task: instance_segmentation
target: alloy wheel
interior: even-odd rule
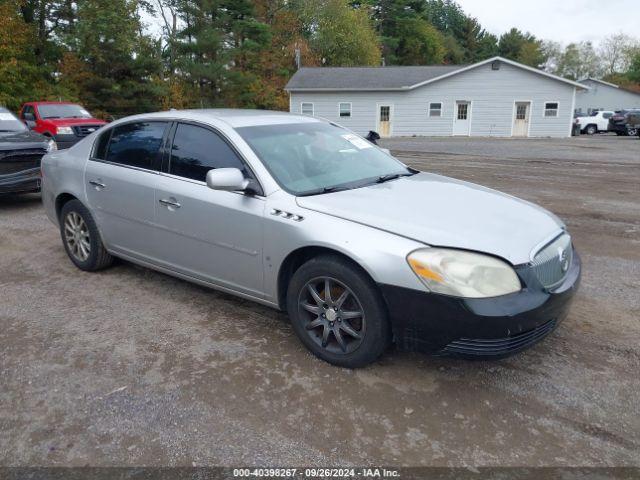
[[[74,211],[70,211],[66,216],[64,226],[65,241],[67,242],[68,249],[75,258],[81,262],[85,262],[89,257],[91,251],[89,230],[87,225],[81,215]]]
[[[350,288],[341,282],[331,277],[318,277],[307,282],[300,292],[298,300],[298,306],[301,317],[304,321],[305,330],[313,342],[330,352],[338,354],[349,354],[356,350],[361,344],[364,338],[366,327],[365,313],[359,300]]]

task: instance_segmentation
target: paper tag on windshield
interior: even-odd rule
[[[373,147],[370,143],[354,134],[346,134],[341,136],[348,141],[357,148],[360,149],[372,148]]]
[[[12,114],[4,112],[0,112],[0,121],[17,121],[15,117]]]

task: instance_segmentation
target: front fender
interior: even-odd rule
[[[319,247],[332,250],[342,254],[354,261],[364,269],[376,283],[383,283],[418,290],[425,289],[408,265],[406,258],[411,251],[426,245],[397,235],[343,219],[298,207],[292,198],[280,191],[272,197],[268,198],[265,212],[264,251],[265,292],[269,300],[277,302],[279,273],[287,256],[292,252],[307,247]],[[303,217],[299,221],[273,212],[284,212]]]

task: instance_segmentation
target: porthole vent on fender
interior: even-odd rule
[[[270,215],[278,216],[287,219],[299,222],[304,220],[304,217],[299,215],[288,212],[278,209],[272,209],[270,213],[272,214]]]

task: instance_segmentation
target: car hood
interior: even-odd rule
[[[37,148],[46,148],[48,142],[47,138],[40,134],[29,130],[23,130],[25,131],[11,132],[0,132],[0,150],[30,149]]]
[[[89,125],[103,125],[107,123],[105,121],[94,118],[52,118],[50,119],[45,119],[46,121],[56,125],[57,126],[66,126]]]
[[[484,252],[501,257],[516,265],[530,262],[533,249],[560,232],[563,226],[559,219],[549,212],[531,203],[481,186],[434,174],[421,173],[411,176],[362,188],[306,197],[298,197],[297,202],[300,207],[356,222],[406,237],[433,246],[450,247]]]

